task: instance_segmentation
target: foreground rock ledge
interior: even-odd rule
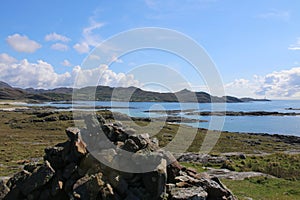
[[[157,139],[150,139],[149,134],[136,134],[135,130],[123,127],[121,123],[107,124],[101,116],[96,118],[86,116],[85,120],[87,127],[86,129],[69,128],[65,131],[70,140],[45,149],[44,164],[31,163],[24,166],[24,169],[9,179],[0,181],[0,199],[15,200],[21,199],[34,200],[42,200],[53,199],[58,200],[77,199],[92,200],[97,199],[102,200],[111,199],[122,200],[154,200],[158,199],[185,200],[219,200],[234,200],[236,199],[230,191],[216,178],[210,178],[197,173],[195,170],[182,167],[177,161],[171,153],[159,149]],[[135,156],[143,156],[151,154],[151,158],[155,158],[155,170],[145,173],[130,173],[116,170],[105,165],[98,161],[90,152],[97,151],[97,155],[104,159],[111,167],[116,163],[122,165],[121,161],[125,157],[118,151],[121,149],[132,153],[130,158],[125,158],[127,162],[135,162]],[[88,137],[93,137],[93,143],[88,148],[84,141]],[[100,144],[107,139],[114,145]]]

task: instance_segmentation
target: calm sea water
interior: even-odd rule
[[[113,108],[112,111],[120,112],[133,117],[157,117],[165,115],[164,113],[148,113],[143,111],[152,110],[180,110],[183,111],[177,114],[180,116],[190,118],[208,120],[208,122],[200,123],[186,123],[189,125],[204,128],[209,128],[209,123],[211,120],[211,116],[186,115],[186,113],[191,111],[185,111],[192,109],[196,111],[221,111],[225,110],[230,111],[267,111],[290,112],[300,112],[300,110],[286,110],[286,108],[300,108],[300,100],[274,100],[269,102],[260,102],[238,103],[223,104],[221,103],[216,104],[202,103],[183,103],[151,102],[93,102],[83,101],[74,103],[74,110],[78,106],[102,106],[123,107],[121,108]],[[300,116],[225,116],[223,131],[242,132],[263,133],[278,134],[295,135],[300,136]],[[29,104],[29,106],[50,106],[48,105],[64,108],[71,107],[71,104],[58,104],[46,103],[44,104]]]

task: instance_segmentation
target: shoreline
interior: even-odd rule
[[[96,107],[88,106],[68,107],[46,106],[26,106],[26,103],[22,102],[0,102],[0,111],[11,112],[41,111],[46,110],[46,111],[61,112],[72,112],[75,110],[85,111],[89,112],[94,111],[110,111],[110,109],[137,109],[134,107],[108,106],[94,106]],[[187,109],[185,110],[154,110],[142,111],[148,113],[162,113],[167,114],[166,116],[148,117],[138,117],[130,116],[126,114],[117,112],[119,116],[122,115],[121,119],[122,118],[126,118],[131,119],[138,121],[145,121],[150,122],[151,120],[156,121],[165,121],[169,123],[179,124],[184,122],[184,125],[202,130],[216,131],[205,128],[193,126],[191,123],[206,123],[210,121],[206,120],[196,119],[179,116],[179,113],[183,112],[187,112],[187,115],[195,114],[194,109]],[[200,114],[203,113],[205,114],[202,116],[279,116],[277,117],[286,116],[299,116],[300,114],[294,112],[290,113],[272,112],[263,111],[245,112],[242,111],[238,112],[233,111],[221,112],[206,112],[195,112]],[[275,133],[239,131],[217,130],[222,132],[242,134],[273,136],[291,137],[295,137],[300,138],[298,135],[289,133]],[[286,110],[299,110],[289,108]],[[225,113],[227,115],[221,115]],[[251,114],[253,115],[246,115]]]

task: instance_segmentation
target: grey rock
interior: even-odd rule
[[[54,177],[52,181],[51,188],[51,192],[50,190],[51,196],[57,196],[61,191],[62,193],[63,187],[63,181],[58,178],[59,177]]]
[[[85,157],[82,158],[80,162],[77,170],[79,175],[81,176],[94,174],[100,172],[101,168],[101,164],[92,154],[88,153]]]
[[[68,137],[71,141],[74,141],[78,139],[78,135],[80,132],[80,130],[78,128],[74,127],[70,127],[66,129],[66,133]]]
[[[24,181],[32,174],[25,170],[23,170],[17,173],[11,178],[7,181],[6,185],[11,189],[13,189],[13,187],[17,187],[21,186]]]
[[[161,163],[157,166],[156,170],[152,172],[150,172],[143,174],[143,183],[145,186],[145,187],[149,194],[150,193],[153,198],[153,199],[157,199],[165,193],[165,186],[167,182],[167,171],[166,173],[167,164],[165,159],[161,159]]]
[[[10,190],[8,186],[6,185],[6,181],[1,179],[0,182],[0,199],[2,199],[8,194]]]
[[[49,147],[45,149],[45,154],[44,159],[48,161],[55,170],[63,168],[64,164],[63,154],[64,148],[63,146],[55,146],[53,147]]]
[[[174,187],[168,188],[169,198],[169,199],[176,200],[207,200],[208,198],[208,193],[201,187],[194,186],[192,187],[186,188],[182,188]]]
[[[68,115],[61,114],[60,116],[59,114],[59,120],[63,121],[72,120],[73,120],[73,117]]]
[[[231,171],[227,169],[222,169],[206,168],[209,170],[206,172],[209,176],[213,177],[229,179],[234,180],[243,180],[247,178],[262,176],[267,177],[273,178],[273,176],[259,172],[241,172]]]
[[[24,170],[29,172],[32,173],[36,168],[40,166],[39,164],[35,163],[29,163],[23,166],[25,167],[23,168]]]
[[[51,193],[50,195],[50,190],[48,189],[46,189],[42,191],[41,192],[39,196],[39,200],[51,200],[52,198]]]
[[[202,178],[200,183],[205,190],[208,194],[209,199],[235,199],[232,194],[221,182],[218,178],[215,177],[211,179],[204,178],[206,179]]]
[[[127,128],[129,127],[125,128],[124,132],[128,134],[129,135],[131,135],[136,134],[136,130],[132,128]]]
[[[139,146],[133,141],[135,140],[129,139],[127,140],[126,140],[123,147],[121,148],[123,149],[130,152],[137,152],[139,150]]]
[[[76,169],[77,171],[77,167],[76,163],[71,163],[69,164],[64,168],[62,176],[64,179],[69,179],[67,178],[71,177],[72,174],[75,173]]]
[[[91,176],[87,176],[83,177],[76,181],[76,182],[73,187],[74,193],[80,196],[80,199],[97,199],[98,194],[105,183],[103,182],[101,173],[99,173]]]
[[[43,186],[50,181],[53,176],[54,176],[55,172],[52,167],[51,167],[49,162],[45,161],[45,163],[35,171],[26,179],[22,185],[21,190],[22,194],[23,194],[26,196],[32,192],[33,191]]]
[[[113,123],[113,125],[119,127],[123,127],[123,126],[122,122],[118,121],[117,121]]]
[[[130,134],[129,139],[133,140],[138,147],[139,149],[143,149],[147,147],[147,146],[150,142],[150,138],[149,134],[145,133],[143,134],[135,135],[131,135]]]
[[[180,162],[197,162],[205,164],[209,163],[213,164],[217,164],[224,163],[227,159],[221,156],[213,156],[206,154],[189,153],[185,153],[180,156],[179,156],[177,160]]]
[[[50,116],[43,119],[47,122],[57,121],[60,119],[56,116]]]

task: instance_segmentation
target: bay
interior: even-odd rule
[[[28,104],[28,106],[53,106],[61,108],[69,108],[73,106],[73,109],[85,107],[88,109],[94,106],[102,106],[113,107],[109,110],[116,112],[120,112],[128,115],[132,117],[159,117],[167,115],[163,111],[181,110],[173,115],[188,118],[206,120],[209,122],[193,123],[185,123],[188,125],[201,128],[209,128],[209,124],[213,117],[216,119],[223,117],[214,116],[209,116],[187,115],[188,112],[195,111],[233,111],[237,112],[241,111],[245,112],[252,111],[283,112],[295,112],[300,113],[300,104],[300,100],[274,100],[272,101],[262,101],[242,103],[229,103],[225,104],[221,103],[212,104],[208,103],[189,103],[167,102],[107,102],[99,101],[95,102],[89,101],[80,101],[76,102],[72,105],[71,103],[54,103],[50,102],[41,104]],[[225,131],[236,132],[259,133],[280,134],[300,136],[300,116],[224,116],[225,121],[222,130]],[[159,110],[162,112],[144,112],[150,110]],[[289,110],[288,108],[294,108]]]

